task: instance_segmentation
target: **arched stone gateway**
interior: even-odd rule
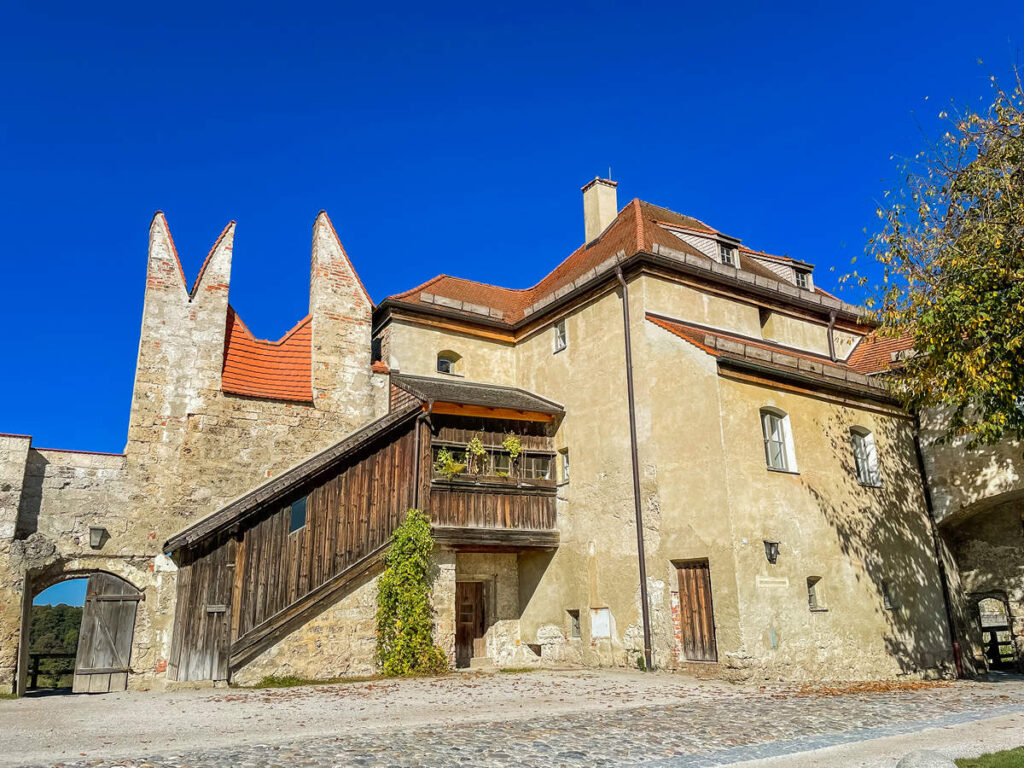
[[[941,523],[941,530],[956,563],[961,593],[965,599],[963,614],[969,643],[975,662],[983,669],[1019,667],[1024,657],[1024,499],[1019,492],[1013,491],[977,502]]]
[[[126,690],[132,659],[132,651],[138,604],[145,599],[144,592],[123,578],[105,571],[84,572],[72,571],[33,585],[32,593],[33,597],[58,582],[87,577],[86,594],[75,662],[73,692],[110,692]],[[32,603],[31,599],[25,601],[22,638],[28,638]],[[24,682],[27,674],[28,653],[26,648],[20,659],[21,690],[25,690]]]

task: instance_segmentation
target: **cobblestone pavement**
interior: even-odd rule
[[[644,765],[666,768],[719,765],[961,723],[1024,711],[1024,681],[997,683],[963,683],[896,692],[808,690],[782,686],[755,688],[708,683],[693,684],[671,702],[661,699],[650,706],[632,697],[625,705],[611,700],[601,709],[547,715],[541,717],[463,722],[448,717],[443,725],[391,728],[385,723],[331,737],[315,737],[275,742],[270,731],[265,742],[146,754],[145,749],[121,759],[87,756],[77,760],[39,765],[73,768],[122,766],[164,768],[257,768],[283,766],[400,766],[404,768],[451,768],[457,766],[610,766]],[[486,678],[471,685],[487,685]]]

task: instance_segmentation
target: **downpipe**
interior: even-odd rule
[[[628,407],[633,486],[641,603],[643,629],[645,670],[653,670],[652,649],[652,637],[650,621],[644,538],[638,455],[633,376],[628,288],[620,266],[616,266],[616,276],[622,288],[622,298]]]

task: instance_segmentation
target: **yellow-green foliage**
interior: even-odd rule
[[[448,670],[447,655],[433,642],[433,614],[430,601],[433,542],[428,518],[419,510],[411,509],[403,523],[395,530],[385,563],[385,569],[378,582],[377,633],[376,662],[385,676],[405,676],[440,673]]]
[[[438,453],[433,466],[435,471],[443,475],[449,480],[453,479],[457,475],[465,471],[467,464],[457,462],[451,452],[446,448],[441,448]]]
[[[993,77],[994,98],[988,109],[939,114],[951,122],[946,134],[902,168],[904,183],[887,193],[877,213],[881,221],[880,231],[869,240],[868,252],[882,267],[882,276],[867,302],[883,334],[912,338],[914,352],[891,379],[895,390],[911,408],[942,406],[952,415],[947,437],[969,435],[969,447],[997,441],[1005,435],[1024,435],[1024,316],[1024,92],[1018,75],[1012,89],[1001,89]],[[856,272],[843,278],[865,285],[869,278]]]

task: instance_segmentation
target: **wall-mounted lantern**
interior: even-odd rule
[[[89,528],[89,544],[92,549],[100,549],[104,541],[108,534],[106,528],[99,526],[93,526]]]
[[[779,542],[764,540],[765,553],[768,561],[772,564],[776,564],[779,554]]]

